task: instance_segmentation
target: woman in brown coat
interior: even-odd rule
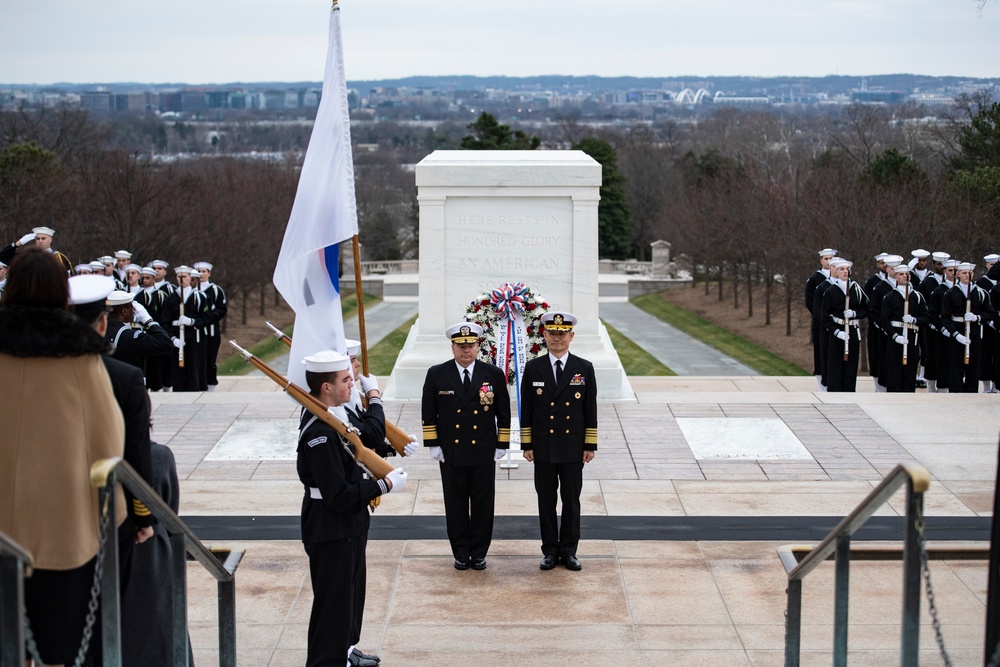
[[[20,253],[12,263],[0,308],[0,417],[5,436],[0,440],[0,529],[32,554],[34,571],[25,582],[26,609],[41,659],[47,664],[72,664],[80,647],[98,549],[99,493],[89,485],[89,468],[95,460],[123,454],[124,426],[101,355],[105,339],[67,310],[68,290],[66,275],[52,254],[31,250]],[[87,664],[99,655],[100,636],[93,636]],[[117,525],[124,517],[124,503],[119,491]]]

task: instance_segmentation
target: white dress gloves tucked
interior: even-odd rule
[[[178,319],[173,321],[172,324],[174,326],[181,326],[179,325],[189,326],[194,324],[194,320],[187,316],[179,316]]]
[[[906,339],[901,335],[899,334],[894,334],[893,337],[894,342],[895,342],[900,345],[903,345]]]
[[[429,448],[430,457],[442,463],[445,461],[444,455],[442,449],[436,446]]]
[[[359,382],[363,392],[366,396],[370,391],[378,391],[379,387],[377,379],[373,374],[367,375],[359,374]]]
[[[857,314],[855,310],[851,309],[845,309],[843,315],[844,319],[850,319],[854,318]]]
[[[186,343],[182,340],[176,337],[172,337],[171,339],[173,343],[174,346],[179,350],[183,348],[185,344]]]
[[[405,457],[409,457],[414,455],[419,449],[419,445],[415,436],[411,434],[409,434],[410,442],[405,445],[403,455]]]
[[[841,329],[836,329],[834,334],[837,338],[843,341],[847,341],[849,338],[849,334],[845,331]]]
[[[405,488],[407,477],[407,473],[401,468],[395,468],[385,477],[392,485],[389,491],[390,494],[400,492]]]
[[[964,335],[957,332],[954,336],[954,340],[960,344],[964,346],[970,344],[970,339]]]
[[[916,322],[916,318],[914,316],[906,314],[902,318],[903,323],[912,324]]]
[[[972,312],[964,313],[964,321],[969,322],[977,322],[980,320],[980,316]]]

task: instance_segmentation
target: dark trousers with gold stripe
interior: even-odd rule
[[[472,466],[455,466],[446,461],[440,464],[448,536],[455,559],[462,561],[479,558],[485,558],[491,543],[494,523],[495,499],[495,463]]]
[[[580,539],[580,520],[581,508],[580,499],[583,478],[582,474],[584,465],[582,460],[568,463],[550,463],[534,462],[534,483],[537,496],[543,554],[558,557],[575,556]],[[562,502],[561,526],[557,519],[556,509],[557,493]]]

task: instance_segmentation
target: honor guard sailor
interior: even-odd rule
[[[951,258],[949,254],[941,251],[931,252],[931,259],[927,273],[920,283],[918,289],[924,298],[928,308],[928,322],[920,327],[921,369],[929,393],[936,393],[938,378],[938,357],[937,352],[940,336],[938,332],[937,318],[940,314],[934,312],[931,305],[931,295],[944,281],[944,273],[943,262]],[[918,371],[918,383],[921,376]]]
[[[948,386],[950,393],[977,393],[982,366],[982,347],[983,327],[996,320],[997,315],[986,292],[972,282],[975,264],[964,262],[956,266],[956,284],[943,295],[941,310],[941,321],[950,333],[951,343],[949,355],[949,373]]]
[[[55,230],[48,227],[41,226],[33,228],[31,232],[23,235],[20,239],[0,249],[0,261],[8,265],[10,264],[19,248],[33,241],[37,247],[56,256],[68,276],[73,275],[74,266],[67,256],[51,247]]]
[[[811,330],[811,337],[813,348],[814,366],[812,374],[816,377],[820,390],[823,390],[822,367],[824,361],[820,345],[820,321],[818,316],[819,304],[815,299],[815,292],[820,285],[828,281],[830,276],[829,261],[837,255],[837,250],[830,248],[826,248],[818,252],[821,266],[807,281],[805,288],[805,304],[807,309],[812,317]]]
[[[921,293],[908,283],[912,270],[909,266],[901,264],[893,268],[897,288],[886,295],[881,304],[880,317],[882,328],[887,333],[886,350],[884,355],[886,386],[888,392],[915,392],[917,372],[919,328],[928,323],[929,319],[926,301]]]
[[[160,324],[135,299],[136,295],[121,291],[114,291],[108,296],[107,303],[110,310],[105,336],[111,343],[113,349],[111,355],[114,358],[139,368],[145,377],[148,363],[147,358],[169,357],[174,350],[174,346],[169,336]]]
[[[825,366],[826,392],[855,392],[856,386],[860,347],[860,322],[868,316],[868,297],[857,283],[850,280],[850,270],[853,265],[850,261],[835,257],[830,263],[831,278],[830,285],[823,294],[820,306],[822,335],[826,340],[825,346],[826,356]]]
[[[445,506],[447,530],[456,570],[485,570],[487,554],[492,540],[495,498],[495,462],[504,456],[509,446],[511,410],[506,376],[498,367],[476,360],[483,329],[475,323],[461,322],[448,328],[444,333],[450,341],[453,359],[428,369],[422,391],[421,410],[424,446],[430,448],[430,456],[439,462]]]
[[[169,323],[169,333],[178,352],[172,359],[171,367],[173,391],[200,391],[204,370],[204,360],[201,343],[201,331],[205,322],[205,304],[201,294],[190,285],[191,268],[183,265],[175,268],[181,287],[165,298],[161,316]],[[183,366],[180,362],[180,351],[183,347]]]
[[[983,366],[980,379],[982,383],[983,393],[1000,393],[996,386],[996,380],[999,379],[996,374],[996,359],[1000,351],[997,346],[999,342],[997,332],[993,327],[987,325],[983,331]],[[992,299],[992,292],[998,283],[999,274],[994,269],[1000,259],[1000,255],[992,253],[983,257],[985,268],[984,274],[976,281],[976,285],[980,287],[991,296],[991,304],[996,310],[996,305]]]
[[[211,281],[213,266],[210,262],[201,261],[195,263],[193,268],[200,271],[201,276],[198,288],[205,296],[208,305],[206,334],[207,338],[205,351],[206,359],[206,384],[209,391],[214,391],[218,384],[217,371],[217,358],[221,340],[221,332],[222,320],[227,316],[228,308],[225,292],[216,284]]]

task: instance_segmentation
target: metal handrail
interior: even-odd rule
[[[23,621],[24,599],[24,577],[30,575],[32,568],[32,555],[6,534],[0,531],[0,637],[13,639],[0,642],[0,666],[20,667],[23,663],[23,649],[25,642]]]
[[[173,665],[181,667],[188,667],[188,648],[186,584],[186,569],[187,555],[198,561],[218,581],[219,649],[219,664],[223,667],[236,667],[235,598],[235,572],[245,552],[241,547],[214,551],[206,547],[189,528],[131,466],[118,456],[94,462],[90,471],[90,484],[99,489],[101,505],[108,499],[110,516],[116,516],[116,486],[119,482],[144,504],[167,531],[172,546],[173,614]],[[102,628],[105,665],[120,665],[120,615],[117,564],[117,531],[111,529],[105,555],[106,564],[102,581]]]
[[[834,666],[845,666],[847,660],[850,542],[852,536],[903,485],[907,485],[906,516],[906,532],[903,551],[904,576],[901,663],[905,667],[917,667],[919,648],[920,580],[920,551],[922,531],[923,495],[930,486],[930,474],[922,465],[900,464],[895,467],[855,510],[845,517],[817,547],[799,561],[795,551],[802,552],[802,547],[781,549],[778,555],[788,575],[786,622],[785,667],[797,667],[799,663],[801,632],[802,580],[815,568],[835,554]]]

